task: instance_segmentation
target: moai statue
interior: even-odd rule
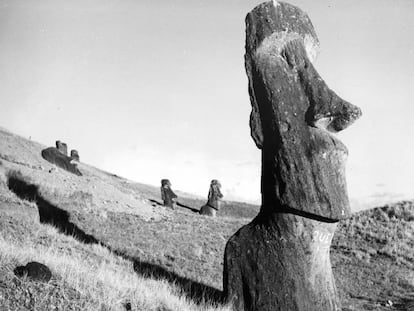
[[[80,161],[80,159],[79,154],[77,150],[71,150],[70,156],[72,160],[74,160],[78,162]]]
[[[328,87],[312,64],[317,54],[319,43],[308,15],[298,8],[286,3],[272,1],[261,4],[246,16],[246,47],[245,62],[249,83],[249,91],[252,108],[250,123],[252,136],[257,146],[262,152],[262,178],[261,182],[262,206],[258,216],[229,239],[225,249],[223,282],[224,294],[233,305],[235,310],[264,311],[328,311],[341,310],[337,294],[329,257],[330,244],[338,221],[351,216],[345,180],[345,162],[348,149],[332,134],[344,129],[361,116],[360,109],[343,100]]]
[[[219,181],[215,179],[214,178],[211,182],[209,191],[208,195],[208,199],[206,205],[202,206],[202,207],[199,212],[201,215],[205,215],[214,217],[216,216],[216,212],[220,209],[220,201],[223,197],[223,196],[220,190],[221,189],[221,185]]]
[[[177,196],[172,190],[171,187],[171,182],[167,179],[162,179],[161,182],[161,195],[164,205],[165,206],[170,208],[175,209],[175,203]]]
[[[60,152],[66,156],[68,156],[67,145],[67,144],[62,142],[58,140],[57,142],[56,140],[56,147]]]

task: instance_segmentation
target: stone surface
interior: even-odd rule
[[[213,179],[210,184],[210,188],[209,189],[207,205],[211,207],[216,210],[220,210],[220,200],[223,198],[223,194],[221,192],[221,185],[219,181],[215,179]]]
[[[261,183],[262,205],[258,216],[249,224],[240,229],[227,243],[224,258],[223,286],[225,296],[237,310],[329,311],[340,310],[340,305],[330,264],[329,249],[337,221],[349,217],[350,211],[345,179],[345,162],[348,149],[332,134],[348,127],[361,115],[360,109],[343,100],[330,89],[316,71],[312,63],[318,53],[319,43],[309,17],[298,8],[287,3],[272,1],[258,6],[246,16],[246,48],[245,61],[252,111],[250,120],[251,134],[255,143],[262,151],[262,179]]]
[[[78,162],[80,161],[80,159],[79,154],[77,150],[71,150],[70,156],[72,160],[74,160]]]
[[[169,207],[173,209],[175,208],[175,201],[177,197],[177,196],[173,191],[171,188],[171,182],[167,179],[162,179],[161,182],[161,197],[163,201],[164,206]]]
[[[57,142],[56,140],[56,147],[60,152],[66,156],[68,156],[68,151],[67,144],[62,142],[58,140]]]
[[[33,280],[38,281],[47,282],[51,279],[52,275],[52,274],[49,268],[43,264],[42,264],[38,262],[30,262],[25,266],[19,266],[14,269],[14,274],[19,277],[23,277],[25,276],[30,279]]]
[[[223,283],[225,297],[234,304],[234,310],[240,311],[245,310],[270,311],[277,310],[290,311],[305,310],[309,311],[340,310],[340,304],[337,298],[335,283],[332,272],[329,255],[329,249],[336,225],[335,223],[326,223],[287,213],[276,213],[271,216],[262,214],[249,224],[240,229],[227,243],[225,253]]]
[[[202,206],[199,212],[199,214],[207,216],[210,216],[215,217],[216,215],[217,210],[208,205],[203,205],[205,206]]]
[[[51,147],[50,147],[43,150],[42,150],[41,154],[43,158],[49,162],[54,164],[59,167],[66,170],[67,171],[79,176],[83,176],[77,167],[77,166],[71,163],[71,158],[66,156],[60,152],[57,148]]]
[[[249,92],[252,105],[251,124],[252,135],[257,146],[262,149],[262,204],[268,208],[283,210],[286,207],[332,219],[344,219],[350,215],[349,203],[347,194],[344,170],[344,164],[347,154],[347,149],[339,140],[330,133],[344,129],[360,116],[360,109],[343,100],[330,90],[314,68],[311,61],[317,54],[318,41],[312,25],[306,14],[299,9],[286,3],[266,2],[253,10],[246,18],[246,69],[249,81]]]

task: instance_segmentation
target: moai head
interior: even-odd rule
[[[57,141],[56,142],[56,148],[63,154],[67,156],[68,155],[67,148],[67,144],[62,142],[59,140]]]
[[[80,160],[79,154],[77,150],[71,150],[70,155],[71,159],[76,161],[79,162]]]
[[[311,63],[317,56],[319,44],[316,34],[308,16],[298,8],[286,3],[271,1],[258,6],[246,16],[246,49],[245,60],[246,70],[249,80],[249,91],[252,107],[250,122],[252,136],[258,148],[262,149],[262,211],[271,212],[281,212],[286,211],[307,213],[329,219],[336,220],[348,217],[350,213],[345,177],[345,162],[347,155],[347,148],[332,133],[341,131],[354,122],[361,114],[360,109],[343,100],[329,89]]]
[[[171,182],[167,179],[162,179],[161,182],[161,187],[171,187]]]
[[[212,187],[215,186],[220,188],[221,187],[221,183],[217,180],[215,179],[214,178],[211,182],[210,186]]]

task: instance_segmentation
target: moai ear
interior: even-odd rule
[[[260,116],[257,104],[255,100],[252,100],[252,109],[250,116],[250,122],[251,136],[253,139],[256,145],[259,149],[262,149],[263,143],[263,133],[262,126],[260,118]],[[255,104],[253,104],[254,101]]]

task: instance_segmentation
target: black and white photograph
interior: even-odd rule
[[[414,311],[414,21],[414,0],[158,0],[0,0],[0,311]]]

